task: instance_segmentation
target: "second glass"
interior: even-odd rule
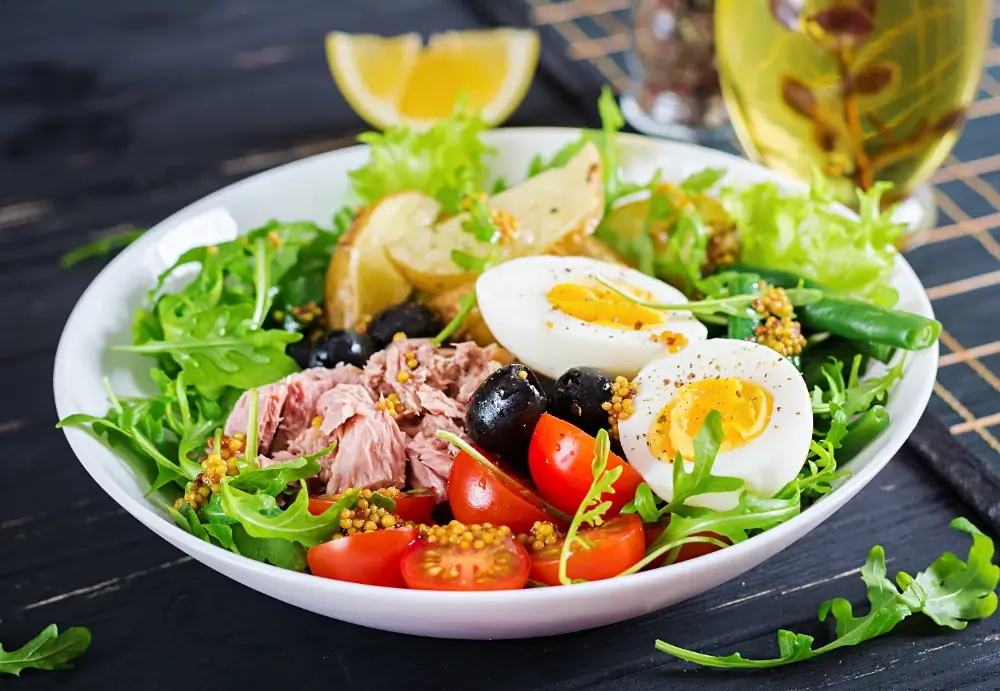
[[[741,144],[750,157],[770,167],[808,180],[814,168],[825,174],[841,201],[852,205],[855,188],[870,189],[878,180],[894,183],[883,201],[887,204],[920,195],[921,187],[952,150],[968,107],[975,96],[991,24],[992,0],[718,0],[716,7],[717,57],[724,98]],[[933,199],[930,206],[923,209],[925,222],[934,214]]]

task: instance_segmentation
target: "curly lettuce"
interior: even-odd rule
[[[438,121],[426,130],[420,131],[404,126],[391,127],[381,133],[373,132],[362,134],[357,140],[371,147],[369,161],[362,167],[349,173],[353,191],[364,205],[392,193],[402,191],[419,191],[435,198],[441,203],[445,213],[456,213],[460,211],[463,196],[484,189],[488,174],[487,157],[494,150],[480,140],[480,134],[488,128],[485,122],[459,104],[451,115]]]
[[[890,212],[881,210],[881,200],[890,185],[879,183],[866,192],[858,191],[858,218],[852,218],[836,211],[833,206],[835,199],[829,186],[820,175],[815,175],[809,194],[783,192],[771,181],[739,189],[727,189],[720,195],[724,206],[739,228],[743,262],[764,267],[792,271],[837,292],[868,300],[884,306],[894,306],[899,295],[889,282],[896,255],[895,242],[901,235],[903,226],[892,221]]]

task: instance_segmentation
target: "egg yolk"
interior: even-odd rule
[[[693,442],[708,414],[713,410],[718,410],[722,418],[723,441],[719,452],[725,452],[750,443],[764,431],[771,417],[773,402],[771,394],[760,386],[737,377],[700,380],[683,385],[674,399],[662,409],[652,423],[647,439],[651,453],[660,460],[673,461],[679,451],[684,460],[694,460]]]
[[[548,302],[560,312],[589,323],[621,329],[644,330],[661,324],[663,320],[661,313],[630,301],[625,297],[599,284],[591,286],[578,283],[563,283],[552,286],[547,295]],[[639,298],[648,299],[648,294],[634,289],[629,290]]]

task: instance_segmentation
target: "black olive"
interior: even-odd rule
[[[557,380],[551,413],[560,418],[575,425],[589,434],[594,435],[601,429],[609,427],[609,415],[601,406],[612,399],[612,379],[601,370],[591,367],[575,367],[568,370]]]
[[[299,367],[304,369],[310,366],[309,364],[312,348],[311,344],[306,337],[301,340],[286,346],[286,354],[290,357],[297,363]]]
[[[403,333],[409,338],[427,338],[434,337],[442,330],[443,326],[435,313],[424,305],[411,301],[407,301],[385,309],[375,315],[370,321],[367,327],[367,333],[379,348],[383,348],[389,344],[397,333]]]
[[[494,453],[508,453],[520,450],[526,447],[537,423],[547,406],[547,399],[534,374],[521,364],[506,365],[488,376],[473,394],[468,404],[465,417],[467,432],[472,441],[485,450]]]
[[[339,329],[330,331],[316,343],[310,355],[309,362],[309,367],[319,367],[332,368],[341,363],[363,367],[371,356],[377,349],[369,336],[353,331]]]

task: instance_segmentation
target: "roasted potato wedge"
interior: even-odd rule
[[[497,249],[496,261],[500,262],[517,257],[545,253],[567,235],[576,234],[583,236],[591,234],[602,217],[604,202],[600,152],[589,142],[566,166],[539,174],[489,199],[487,205],[489,209],[507,212],[516,220],[518,227],[517,237]],[[458,250],[477,255],[485,254],[487,247],[461,228],[468,216],[465,212],[452,217],[422,232],[409,232],[399,237],[388,249],[389,257],[399,271],[419,290],[434,296],[467,283],[473,276],[459,267],[452,259],[452,251]]]
[[[433,198],[418,192],[402,192],[389,195],[362,210],[334,252],[326,275],[325,290],[325,308],[329,328],[354,328],[380,310],[406,299],[412,291],[412,285],[396,268],[386,255],[386,249],[405,234],[422,235],[429,233],[440,210],[440,204]]]

